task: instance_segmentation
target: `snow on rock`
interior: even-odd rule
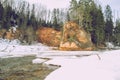
[[[54,58],[51,60],[44,63],[47,64],[59,65],[62,66],[58,69],[54,71],[47,76],[45,80],[120,80],[120,62],[119,64],[120,58],[120,50],[112,50],[114,51],[109,51],[101,52],[102,54],[98,55],[102,58],[101,59],[100,61],[96,55],[88,56],[89,57],[76,58],[71,58],[71,59],[65,58],[59,59],[61,58]]]
[[[20,45],[21,42],[17,39],[13,40],[10,42],[10,45]]]
[[[38,64],[42,63],[46,61],[45,59],[41,59],[37,58],[38,59],[35,59],[31,62],[34,64]]]
[[[113,43],[111,42],[106,42],[107,49],[108,48],[114,48],[115,47]]]

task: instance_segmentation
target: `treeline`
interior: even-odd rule
[[[49,27],[53,28],[57,30],[61,30],[62,29],[63,21],[64,23],[66,19],[65,15],[66,17],[66,9],[53,9],[52,11],[47,9],[44,5],[38,4],[40,5],[34,4],[32,5],[25,1],[21,0],[0,0],[0,39],[1,37],[3,38],[12,40],[10,39],[16,39],[16,38],[20,40],[23,43],[31,44],[35,41],[37,40],[36,30],[37,30],[41,27]],[[12,32],[14,31],[11,31],[13,27],[16,27],[18,31],[15,33]]]
[[[30,27],[28,26],[32,26],[35,30],[42,26],[46,27],[50,27],[54,28],[58,30],[62,27],[63,23],[65,20],[66,13],[65,9],[56,9],[52,10],[52,11],[47,9],[44,5],[38,4],[40,5],[34,4],[32,5],[25,1],[21,0],[1,0],[0,3],[0,28],[3,28],[8,29],[12,26],[16,26],[15,25],[19,26],[19,27],[24,29]]]
[[[111,8],[108,4],[107,6],[106,4],[105,11],[103,11],[101,6],[97,0],[71,0],[70,10],[69,11],[71,18],[70,20],[73,20],[77,22],[80,26],[84,27],[84,29],[86,29],[91,35],[92,40],[94,44],[98,45],[102,44],[106,42],[112,42],[116,45],[119,45],[120,41],[119,34],[120,36],[120,20],[118,17],[115,23],[113,23],[113,17]]]
[[[97,0],[96,1],[94,0],[72,0],[70,1],[70,5],[68,9],[53,9],[52,11],[47,9],[44,5],[38,4],[40,5],[35,4],[31,5],[28,3],[24,1],[20,0],[1,0],[0,3],[0,28],[8,29],[12,26],[16,26],[16,25],[23,30],[24,30],[32,26],[33,30],[35,31],[40,27],[51,27],[57,30],[61,30],[63,25],[66,21],[74,21],[80,25],[82,27],[89,33],[91,34],[92,42],[96,45],[104,44],[106,42],[112,42],[116,45],[119,45],[120,41],[120,37],[119,39],[120,33],[120,19],[118,18],[117,17],[115,24],[113,21],[113,17],[111,7],[108,5],[106,5],[105,11],[103,11],[101,6]]]

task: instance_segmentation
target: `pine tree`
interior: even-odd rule
[[[4,28],[7,29],[10,27],[11,27],[11,21],[12,11],[12,7],[9,5],[8,4],[5,8],[4,15]]]
[[[4,12],[3,13],[4,9],[3,6],[0,1],[0,22],[3,18],[3,14]]]
[[[120,19],[118,19],[120,18],[116,19],[116,25],[114,30],[114,34],[115,42],[114,40],[115,45],[120,46],[120,36],[119,38],[120,34]]]
[[[112,11],[110,6],[108,5],[107,4],[105,11],[105,33],[106,41],[111,42],[113,37],[113,27],[114,29],[112,18]]]
[[[53,28],[57,30],[61,30],[61,25],[62,23],[60,14],[60,10],[58,9],[54,9],[53,12],[52,17],[53,21],[52,19]]]
[[[105,25],[104,18],[102,11],[101,6],[97,7],[94,7],[92,11],[91,10],[92,22],[92,30],[93,28],[92,33],[95,33],[92,35],[96,35],[91,37],[96,39],[94,39],[95,41],[95,45],[96,43],[97,45],[102,43],[103,41],[104,43],[104,37],[105,39],[104,34],[105,33],[104,30]],[[93,41],[93,42],[94,42],[94,41]]]
[[[70,14],[71,20],[77,22],[79,25],[79,18],[78,7],[79,9],[78,2],[75,0],[71,0],[70,4],[70,8],[69,11],[70,9]]]
[[[70,21],[70,14],[68,10],[67,13],[67,21]]]
[[[35,5],[33,4],[31,13],[30,20],[30,24],[33,28],[35,31],[37,28],[35,15]]]
[[[19,15],[18,18],[18,26],[23,30],[26,28],[27,24],[26,15],[25,14],[26,2],[25,1],[19,4],[20,6],[19,5],[19,10],[17,14]]]
[[[3,24],[3,22],[4,10],[3,6],[0,1],[0,28],[2,28]]]
[[[71,2],[70,11],[71,12],[70,15],[72,19],[73,20],[77,22],[78,22],[79,25],[83,27],[84,27],[84,28],[87,32],[91,33],[92,40],[95,45],[96,43],[96,45],[101,43],[103,42],[105,37],[104,36],[104,32],[105,34],[104,29],[105,24],[104,20],[104,16],[103,15],[101,6],[96,4],[93,0],[80,0],[77,2],[76,0],[72,0]]]

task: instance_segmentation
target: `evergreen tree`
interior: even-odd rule
[[[115,37],[114,41],[115,45],[116,45],[120,46],[120,36],[119,38],[120,34],[120,21],[119,17],[116,21],[116,25],[114,31],[114,39]]]
[[[53,28],[57,30],[60,30],[60,23],[59,25],[60,21],[60,20],[59,16],[60,18],[59,13],[59,9],[55,9],[54,8],[52,17],[53,19]]]
[[[112,18],[112,11],[110,6],[108,5],[107,4],[105,11],[105,33],[106,41],[111,42],[113,37],[113,27],[114,29]]]
[[[26,2],[25,1],[21,3],[20,4],[19,8],[20,8],[17,14],[19,15],[18,18],[18,26],[22,29],[24,30],[26,28],[27,24],[26,15],[25,14]]]
[[[35,5],[33,3],[33,7],[31,13],[30,20],[30,24],[33,28],[35,31],[37,29],[37,25],[35,15]]]
[[[91,8],[91,3],[93,3],[93,1],[91,0],[80,0],[77,2],[76,0],[72,0],[71,3],[70,8],[70,12],[71,20],[75,21],[81,26],[87,29],[88,31],[91,27],[91,24],[92,18],[90,14]]]
[[[120,19],[117,19],[116,21],[115,32],[116,33],[120,33]]]
[[[105,25],[104,18],[102,11],[101,6],[97,7],[94,7],[92,11],[91,10],[92,24],[92,30],[93,28],[92,33],[93,33],[95,34],[92,34],[96,36],[92,36],[93,40],[94,40],[96,41],[92,41],[96,44],[97,44],[97,45],[102,43],[103,41],[104,43],[104,37],[105,39],[104,34],[105,33],[104,30]]]
[[[70,21],[70,14],[68,10],[67,13],[67,21]]]
[[[71,0],[70,4],[70,8],[69,11],[70,9],[70,14],[71,20],[76,22],[77,23],[81,25],[79,26],[82,26],[81,21],[82,23],[82,18],[84,17],[80,17],[84,15],[78,11],[83,11],[81,10],[83,9],[79,10],[80,7],[77,1],[78,0]]]
[[[3,18],[4,10],[3,6],[0,1],[0,20],[1,22]]]
[[[70,11],[71,12],[70,15],[72,19],[73,20],[77,22],[78,22],[79,25],[83,27],[84,27],[84,28],[87,32],[91,33],[91,35],[93,43],[97,45],[102,43],[103,42],[105,37],[104,35],[105,31],[104,33],[105,26],[104,17],[103,15],[101,6],[96,3],[92,0],[79,0],[78,2],[75,0],[71,0]]]
[[[3,6],[0,1],[0,28],[4,27],[3,26],[3,22],[4,10]]]
[[[12,11],[12,7],[9,5],[8,4],[5,8],[4,15],[4,28],[7,29],[10,27],[11,27],[11,23]]]

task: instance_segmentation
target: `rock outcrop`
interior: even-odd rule
[[[67,22],[63,27],[63,31],[61,32],[62,31],[57,31],[51,28],[47,28],[45,27],[40,28],[37,32],[38,37],[38,41],[40,41],[40,42],[45,44],[49,46],[52,46],[59,47],[59,50],[71,51],[74,50],[92,50],[94,49],[93,44],[91,40],[91,38],[90,34],[86,32],[83,28],[77,25],[76,23],[72,22]]]
[[[67,22],[63,27],[63,31],[62,38],[59,49],[62,50],[93,50],[94,48],[93,47],[93,43],[92,43],[90,34],[86,32],[83,28],[77,25],[76,23],[72,22]]]
[[[36,33],[38,37],[38,41],[47,45],[50,46],[58,47],[60,45],[61,33],[60,31],[57,31],[51,28],[41,27],[43,28],[38,29]]]

